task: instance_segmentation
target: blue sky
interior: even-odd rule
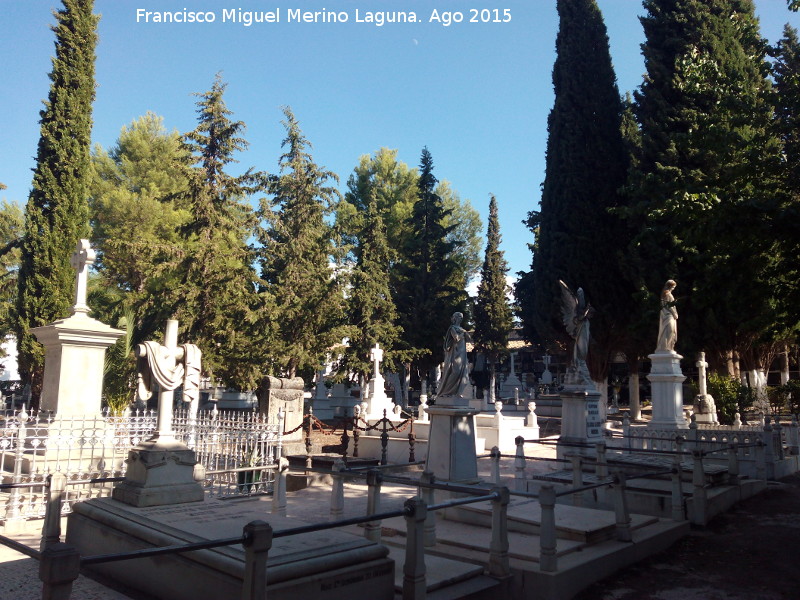
[[[437,178],[449,180],[462,197],[469,199],[486,220],[490,192],[498,198],[503,246],[512,273],[529,267],[531,235],[521,222],[538,204],[545,163],[546,121],[553,102],[551,76],[558,23],[554,0],[437,0],[95,0],[95,11],[100,14],[93,140],[106,148],[115,142],[121,127],[150,110],[164,117],[167,128],[185,132],[195,128],[195,93],[209,89],[218,70],[228,84],[225,100],[236,117],[247,124],[248,151],[240,156],[241,166],[276,172],[283,134],[280,106],[291,105],[308,140],[312,142],[315,161],[340,175],[342,191],[360,156],[385,147],[398,149],[400,160],[416,166],[422,147],[427,145],[433,156]],[[0,53],[5,70],[0,80],[0,180],[9,187],[0,196],[24,204],[28,196],[38,137],[39,112],[48,92],[53,42],[51,10],[61,7],[57,0],[0,0]],[[644,39],[638,17],[642,10],[639,0],[597,0],[606,20],[620,91],[633,90],[641,83],[643,64],[639,46]],[[800,28],[800,16],[787,10],[785,0],[756,0],[763,35],[773,42],[780,38],[784,22]],[[138,8],[150,11],[214,11],[216,23],[136,23]],[[281,11],[282,22],[250,25],[222,21],[222,10],[240,8],[247,11]],[[287,23],[288,10],[323,10],[347,12],[348,23]],[[367,11],[414,11],[422,22],[376,25],[355,22],[357,9],[363,19]],[[510,10],[510,23],[469,23],[470,8]],[[447,26],[428,20],[434,12],[460,11],[465,21]]]

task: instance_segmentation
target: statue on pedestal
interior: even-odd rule
[[[444,343],[444,360],[441,377],[437,393],[437,397],[452,396],[460,397],[469,384],[469,368],[466,345],[466,341],[471,341],[469,333],[460,326],[463,316],[461,312],[455,312],[452,317],[450,326],[445,336]]]
[[[676,287],[676,282],[670,279],[666,281],[660,297],[661,306],[659,322],[659,331],[656,352],[674,352],[675,345],[677,340],[677,325],[678,315],[675,303],[676,302],[672,292]]]
[[[590,320],[594,314],[594,308],[585,299],[583,289],[579,287],[574,295],[570,289],[563,281],[559,279],[562,295],[562,320],[569,335],[574,339],[573,354],[567,383],[578,384],[585,383],[590,385],[591,381],[586,362],[590,338]]]

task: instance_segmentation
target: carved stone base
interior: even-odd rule
[[[561,411],[561,432],[557,444],[557,457],[562,458],[569,454],[580,454],[586,456],[594,456],[596,452],[593,445],[603,440],[601,428],[603,423],[600,413],[600,394],[596,390],[580,389],[565,389],[559,394],[562,402]]]
[[[680,363],[682,356],[674,352],[659,352],[649,355],[651,362],[651,372],[647,377],[651,383],[652,403],[652,419],[648,427],[658,429],[684,429],[689,426],[683,414],[683,394],[682,389],[683,381],[687,378],[682,374]]]
[[[167,443],[155,441],[146,441],[129,452],[127,461],[128,468],[125,481],[113,488],[112,497],[121,502],[137,507],[158,506],[203,501],[204,494],[201,484],[195,480],[195,468],[196,462],[195,453],[182,443],[175,441]]]
[[[477,473],[477,465],[475,415],[478,411],[468,408],[459,408],[441,407],[437,405],[427,409],[431,419],[426,466],[426,470],[435,474],[437,480],[458,483],[477,483],[479,479]]]

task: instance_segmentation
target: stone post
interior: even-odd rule
[[[492,517],[491,538],[489,550],[489,575],[498,578],[503,578],[511,576],[509,557],[509,550],[507,510],[510,499],[509,489],[505,487],[496,487],[491,491],[498,496],[492,501]]]
[[[629,375],[629,410],[630,418],[635,421],[641,420],[640,388],[639,373],[636,372]]]
[[[598,480],[602,480],[608,476],[608,472],[606,454],[606,446],[605,442],[596,443],[595,453],[596,451],[596,458],[595,475]]]
[[[775,455],[773,441],[773,432],[771,424],[771,418],[766,416],[762,435],[765,446],[764,447],[764,458],[766,473],[766,478],[773,481],[775,472]]]
[[[344,513],[344,479],[341,473],[345,468],[344,460],[336,459],[333,465],[331,502],[330,515],[330,520],[335,521],[342,518]]]
[[[526,461],[524,451],[524,438],[521,436],[515,437],[516,451],[514,463],[515,473],[515,491],[526,491],[526,474],[525,476]]]
[[[249,523],[243,528],[243,540],[242,545],[245,551],[245,567],[241,600],[263,600],[267,598],[267,558],[272,545],[273,531],[271,526],[263,521],[256,520]]]
[[[46,547],[41,555],[39,566],[39,578],[43,583],[41,600],[70,600],[73,582],[77,579],[80,573],[80,553],[74,546],[59,542]]]
[[[376,514],[380,512],[380,500],[381,486],[383,477],[380,471],[376,469],[372,469],[367,473],[368,495],[367,516]],[[381,521],[368,521],[365,526],[365,538],[376,543],[380,543],[381,539]]]
[[[65,474],[59,471],[56,471],[48,476],[49,486],[48,497],[40,547],[41,551],[61,541],[61,516],[62,504],[64,500],[67,478]]]
[[[403,569],[402,600],[417,600],[424,599],[427,593],[426,570],[424,552],[424,526],[427,516],[427,504],[420,498],[408,498],[403,505],[406,510],[405,518],[407,529],[405,559]]]
[[[286,495],[287,487],[286,483],[289,466],[288,458],[283,457],[278,458],[278,467],[276,474],[274,485],[271,512],[280,516],[286,516],[287,512],[287,502]]]
[[[540,569],[544,572],[555,572],[557,569],[557,554],[556,547],[557,541],[555,519],[555,511],[556,495],[554,487],[549,484],[542,486],[539,493],[539,500],[541,508],[540,539]]]
[[[14,469],[12,479],[12,483],[17,484],[22,483],[22,470],[25,446],[27,435],[27,423],[29,416],[23,407],[21,412],[17,416],[17,429],[16,444],[14,460]],[[20,488],[14,487],[10,491],[4,529],[8,533],[16,533],[22,530],[25,520],[22,515],[20,509]]]
[[[707,521],[707,492],[705,486],[705,475],[703,465],[703,450],[692,450],[693,458],[693,508],[691,518],[693,524],[704,526]]]
[[[496,446],[492,447],[490,452],[491,470],[491,476],[492,482],[497,485],[501,485],[500,465],[500,461],[501,455],[499,448]]]
[[[570,459],[572,467],[572,489],[578,489],[583,486],[582,469],[582,457],[578,454],[572,454],[566,457]],[[583,506],[583,492],[571,493],[573,506]]]
[[[737,485],[739,482],[739,465],[737,444],[731,442],[728,446],[728,480],[730,485]]]
[[[436,543],[436,516],[434,511],[427,511],[427,515],[424,528],[424,547],[433,547]],[[434,504],[435,496],[435,489],[430,487],[419,487],[419,497],[425,502],[426,506],[430,506]],[[426,484],[431,484],[435,483],[435,477],[433,473],[427,472],[423,472],[420,478],[420,482]]]
[[[796,415],[792,415],[792,419],[787,434],[788,447],[790,455],[796,455],[800,454],[800,436],[798,430],[798,423]]]
[[[617,540],[623,542],[632,542],[631,525],[631,518],[628,510],[626,494],[626,481],[624,472],[621,471],[615,474],[615,483],[613,484],[614,496],[614,505],[616,521],[617,535]]]
[[[671,477],[672,485],[671,503],[672,515],[672,520],[681,520],[685,519],[681,476],[682,472],[683,444],[684,441],[682,436],[676,436],[676,453],[673,457],[673,465]]]
[[[535,401],[529,401],[527,404],[528,412],[526,419],[526,427],[531,431],[526,432],[528,439],[539,439],[540,435],[540,429],[538,423],[538,418],[536,412],[536,405]]]

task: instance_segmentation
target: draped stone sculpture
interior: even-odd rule
[[[568,332],[574,341],[571,364],[569,370],[567,383],[574,384],[591,384],[591,380],[586,362],[590,338],[590,320],[594,314],[594,308],[585,299],[583,289],[579,287],[574,295],[570,289],[563,281],[559,280],[562,296],[562,321]]]
[[[461,397],[469,384],[469,366],[466,346],[466,342],[471,339],[468,332],[460,326],[463,316],[461,312],[455,312],[452,317],[451,324],[445,336],[443,347],[444,351],[444,362],[437,397]]]

